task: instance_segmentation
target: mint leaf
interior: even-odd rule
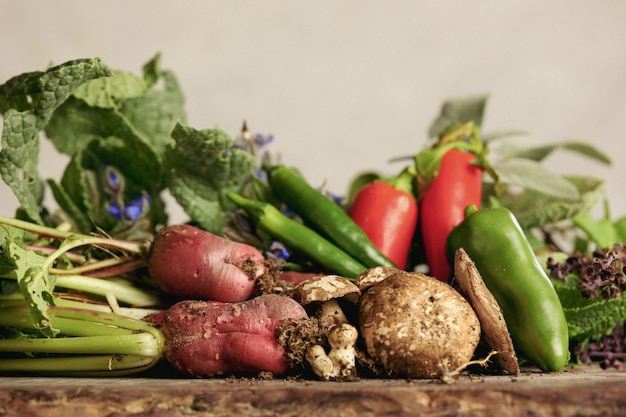
[[[214,233],[221,234],[225,226],[227,213],[235,206],[225,195],[230,192],[239,192],[243,185],[254,173],[256,160],[253,155],[239,148],[233,147],[233,141],[226,133],[218,129],[197,130],[178,123],[172,133],[173,140],[166,148],[167,179],[170,192],[189,216],[203,228]]]

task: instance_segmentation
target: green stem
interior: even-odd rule
[[[113,258],[104,259],[84,264],[74,267],[68,269],[50,268],[49,272],[55,275],[77,275],[112,267],[128,262],[128,260],[126,259],[115,257],[111,257]]]
[[[58,317],[50,317],[51,325],[56,328],[62,329],[63,335],[72,336],[79,336],[83,337],[103,335],[116,336],[133,334],[133,330],[90,322],[70,318]],[[5,306],[0,309],[0,326],[6,326],[34,330],[38,330],[38,327],[32,319],[30,312],[22,306],[13,307]]]
[[[127,283],[123,283],[110,280],[80,275],[74,275],[70,276],[55,276],[55,287],[81,291],[100,296],[105,297],[109,294],[114,295],[117,300],[132,306],[152,306],[160,304],[162,300],[158,295],[132,286]]]
[[[42,236],[65,240],[76,240],[84,245],[90,244],[103,247],[114,248],[133,254],[144,254],[146,249],[146,245],[141,243],[130,241],[119,240],[103,237],[92,236],[78,233],[65,231],[33,223],[9,217],[0,216],[0,224],[8,225]],[[81,246],[81,244],[71,246],[74,247]]]
[[[0,359],[0,373],[32,373],[45,375],[84,376],[100,377],[109,376],[121,376],[133,374],[149,369],[158,362],[159,358],[130,355],[95,355],[93,356],[28,358]]]
[[[50,306],[49,311],[51,320],[58,318],[66,318],[78,320],[84,325],[91,323],[116,327],[133,331],[135,333],[148,333],[158,338],[163,338],[159,329],[144,321],[113,313],[84,308],[73,308],[54,306]],[[21,311],[25,314],[29,311],[28,306],[25,304],[20,306],[4,307],[0,309],[0,316],[7,314],[16,314]],[[34,324],[33,318],[29,316],[24,316],[29,318],[23,324],[29,328]],[[60,328],[61,333],[65,333],[66,330],[71,332],[71,329],[66,329]]]
[[[134,334],[118,335],[87,336],[56,338],[12,339],[0,339],[0,352],[56,353],[61,354],[106,354],[133,355],[151,357],[160,357],[162,353],[157,339],[154,335],[146,333],[138,333]]]
[[[65,294],[56,294],[54,304],[58,308],[64,308],[74,310],[79,309],[107,313],[112,313],[110,305],[86,298],[84,301],[78,301],[74,299],[67,299]],[[116,313],[122,316],[140,320],[150,314],[161,312],[163,309],[136,307],[121,307]],[[18,307],[27,308],[26,302],[21,293],[14,293],[10,294],[0,294],[0,309],[10,307]],[[4,322],[1,315],[0,317],[0,323]],[[32,315],[28,315],[32,318]]]

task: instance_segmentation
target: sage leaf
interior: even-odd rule
[[[533,160],[517,158],[510,158],[493,164],[494,168],[499,175],[500,181],[506,185],[519,187],[532,190],[564,199],[577,200],[580,196],[578,190],[573,184],[560,175],[555,173],[539,163]]]
[[[474,96],[451,100],[444,102],[439,115],[430,126],[428,134],[430,138],[438,137],[441,133],[451,125],[455,123],[464,124],[468,122],[472,122],[481,128],[488,96]]]

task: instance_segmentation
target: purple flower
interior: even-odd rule
[[[279,259],[284,260],[288,259],[290,255],[289,252],[282,243],[278,241],[273,241],[268,252],[269,255],[275,258]]]
[[[111,195],[115,198],[120,195],[123,189],[124,185],[124,179],[121,173],[115,168],[109,165],[103,164],[104,178],[104,187],[106,192]]]
[[[121,206],[119,200],[115,200],[109,205],[108,210],[109,214],[121,220],[134,222],[148,213],[151,202],[150,195],[145,194],[135,198],[125,205]]]

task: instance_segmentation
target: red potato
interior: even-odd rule
[[[164,354],[169,363],[178,371],[200,377],[246,373],[270,372],[275,375],[282,375],[290,369],[285,357],[285,348],[278,343],[275,334],[276,328],[285,320],[302,318],[307,316],[303,307],[292,298],[273,294],[267,294],[239,303],[226,303],[195,301],[182,301],[169,308],[165,314],[162,327],[165,339]]]
[[[149,274],[156,284],[165,292],[184,298],[230,302],[239,302],[251,298],[254,294],[256,280],[267,272],[264,256],[254,247],[229,240],[190,225],[173,225],[162,228],[156,235],[151,246],[148,262]]]

